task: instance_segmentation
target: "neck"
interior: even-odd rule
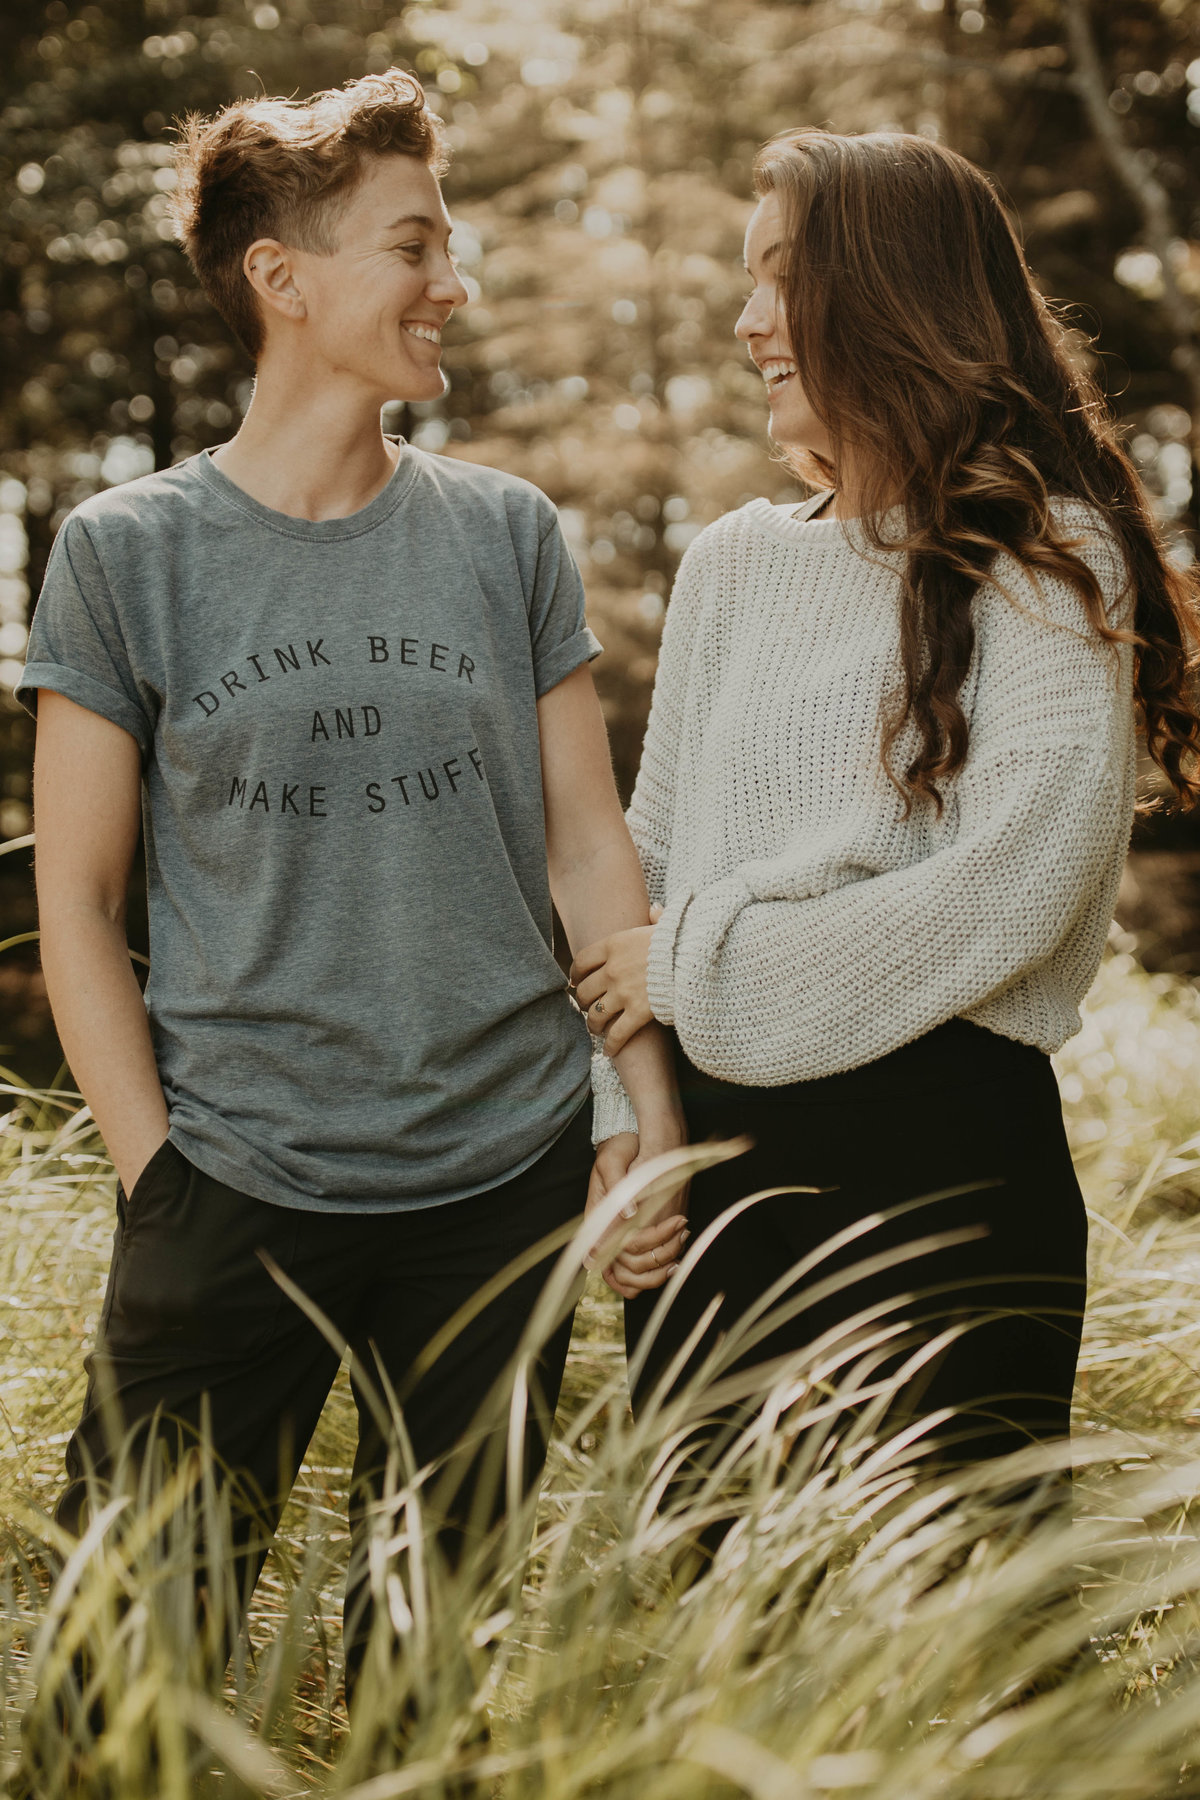
[[[829,508],[829,515],[841,519],[851,519],[862,518],[864,511],[864,485],[853,459],[844,455],[838,469],[836,490]]]
[[[865,487],[857,461],[852,455],[844,451],[834,471],[830,447],[825,443],[818,449],[808,444],[795,446],[801,453],[800,467],[809,480],[827,479],[826,471],[833,471],[833,491],[831,497],[820,510],[820,517],[846,520],[861,518],[866,510],[864,505]],[[818,459],[805,465],[807,457]]]
[[[281,367],[278,359],[263,359],[258,367],[251,404],[235,437],[211,454],[222,473],[261,504],[294,517],[315,521],[346,517],[365,507],[386,484],[396,466],[397,452],[382,436],[379,395],[326,386],[309,389],[300,370]]]

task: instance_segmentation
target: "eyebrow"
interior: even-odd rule
[[[408,214],[398,219],[384,228],[389,234],[406,226],[416,226],[433,232],[438,230],[440,226],[448,232],[449,228],[445,228],[445,222],[436,220],[426,215],[414,214]]]
[[[778,252],[784,248],[783,240],[778,240],[771,244],[763,254],[761,260],[763,264],[768,263]],[[750,273],[749,266],[745,261],[743,265],[747,273]]]

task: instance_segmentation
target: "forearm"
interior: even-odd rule
[[[93,1114],[126,1192],[168,1133],[168,1115],[154,1057],[145,1005],[130,960],[122,923],[96,907],[82,906],[47,910],[43,904],[41,936],[42,959],[51,1005],[63,1052],[78,1085]]]
[[[720,1078],[759,1086],[809,1080],[872,1061],[981,1002],[1051,956],[1084,903],[1122,858],[1129,830],[1128,799],[1093,746],[1036,747],[968,766],[958,784],[959,832],[948,844],[921,860],[815,894],[803,892],[805,869],[799,860],[791,896],[786,861],[745,868],[667,910],[651,944],[647,988],[655,1014],[670,1019],[689,1057]]]
[[[553,896],[573,953],[614,932],[648,924],[649,909],[644,878],[632,843],[623,827],[620,832],[592,847],[588,855],[570,866],[552,871]],[[654,1022],[637,1033],[613,1060],[638,1119],[643,1149],[673,1146],[684,1139],[669,1036]]]
[[[686,1141],[686,1132],[675,1078],[670,1034],[654,1021],[641,1028],[612,1060],[636,1114],[642,1155],[674,1147]]]
[[[614,804],[617,824],[611,833],[588,844],[578,855],[550,868],[553,897],[573,954],[589,943],[613,932],[648,924],[649,904],[645,881],[634,845]]]

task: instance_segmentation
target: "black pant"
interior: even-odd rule
[[[360,1428],[350,1503],[352,1545],[346,1602],[347,1685],[351,1685],[372,1625],[365,1553],[367,1508],[381,1493],[392,1433],[367,1394],[397,1394],[416,1468],[446,1457],[458,1444],[515,1350],[555,1257],[544,1258],[495,1296],[447,1343],[431,1367],[413,1372],[417,1359],[456,1311],[520,1254],[582,1213],[591,1161],[590,1110],[586,1105],[551,1148],[526,1172],[480,1195],[428,1208],[375,1215],[320,1213],[265,1204],[200,1173],[169,1141],[155,1154],[127,1200],[119,1193],[112,1263],[82,1417],[66,1451],[69,1483],[58,1508],[59,1521],[79,1531],[91,1478],[111,1479],[118,1441],[165,1443],[169,1462],[205,1428],[234,1495],[234,1615],[245,1605],[339,1365],[339,1353],[263,1265],[263,1252],[315,1303],[349,1345]],[[435,1522],[441,1551],[451,1564],[501,1516],[504,1506],[504,1410],[497,1426],[477,1440]],[[569,1315],[546,1343],[534,1368],[522,1450],[526,1493],[540,1477],[569,1344]]]
[[[1046,1055],[957,1018],[872,1064],[823,1079],[771,1089],[741,1087],[711,1079],[678,1054],[678,1074],[692,1141],[750,1134],[754,1149],[697,1177],[693,1184],[689,1220],[694,1238],[744,1196],[785,1184],[812,1186],[823,1192],[782,1194],[756,1203],[730,1222],[680,1287],[633,1392],[637,1411],[710,1302],[721,1296],[716,1318],[682,1369],[686,1381],[717,1340],[776,1279],[838,1232],[902,1202],[978,1181],[993,1185],[925,1203],[872,1229],[815,1266],[785,1298],[799,1298],[837,1271],[937,1232],[971,1232],[971,1238],[855,1279],[846,1289],[817,1297],[732,1366],[741,1371],[797,1353],[868,1306],[896,1303],[893,1315],[911,1322],[908,1347],[957,1322],[969,1328],[897,1396],[896,1424],[950,1407],[956,1417],[932,1436],[954,1461],[986,1458],[1067,1433],[1085,1296],[1087,1231],[1084,1207],[1067,1145],[1055,1077]],[[643,1338],[657,1295],[644,1295],[626,1304],[626,1337],[631,1357]]]

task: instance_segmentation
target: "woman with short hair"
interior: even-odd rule
[[[415,1466],[427,1469],[472,1444],[456,1493],[427,1492],[430,1523],[451,1562],[501,1517],[513,1470],[537,1482],[567,1353],[569,1318],[538,1348],[523,1339],[550,1262],[531,1253],[636,1159],[679,1144],[678,1110],[665,1041],[645,1035],[620,1063],[636,1115],[610,1079],[593,1122],[602,1149],[592,1175],[591,1046],[552,950],[552,895],[573,945],[648,917],[644,884],[614,789],[580,581],[547,496],[505,472],[424,453],[381,432],[382,406],[440,397],[442,328],[467,297],[449,247],[443,132],[417,81],[397,69],[300,102],[259,98],[186,123],[178,160],[180,233],[204,289],[257,364],[253,400],[232,441],[83,502],[55,541],[19,691],[38,719],[35,779],[38,890],[45,975],[64,1050],[120,1175],[113,1258],[83,1414],[69,1445],[60,1520],[73,1529],[115,1475],[122,1436],[140,1448],[156,1430],[175,1454],[205,1428],[236,1499],[229,1627],[235,1628],[339,1365],[339,1353],[293,1297],[299,1288],[349,1344],[360,1427],[352,1489],[347,1672],[353,1681],[371,1630],[367,1525],[396,1445],[372,1393],[398,1394]],[[129,964],[124,927],[125,890],[144,821],[152,966],[145,1001]],[[524,1431],[507,1457],[503,1417],[479,1424],[490,1389],[520,1349],[532,1356]],[[674,1213],[630,1240],[671,1260],[684,1225]]]

